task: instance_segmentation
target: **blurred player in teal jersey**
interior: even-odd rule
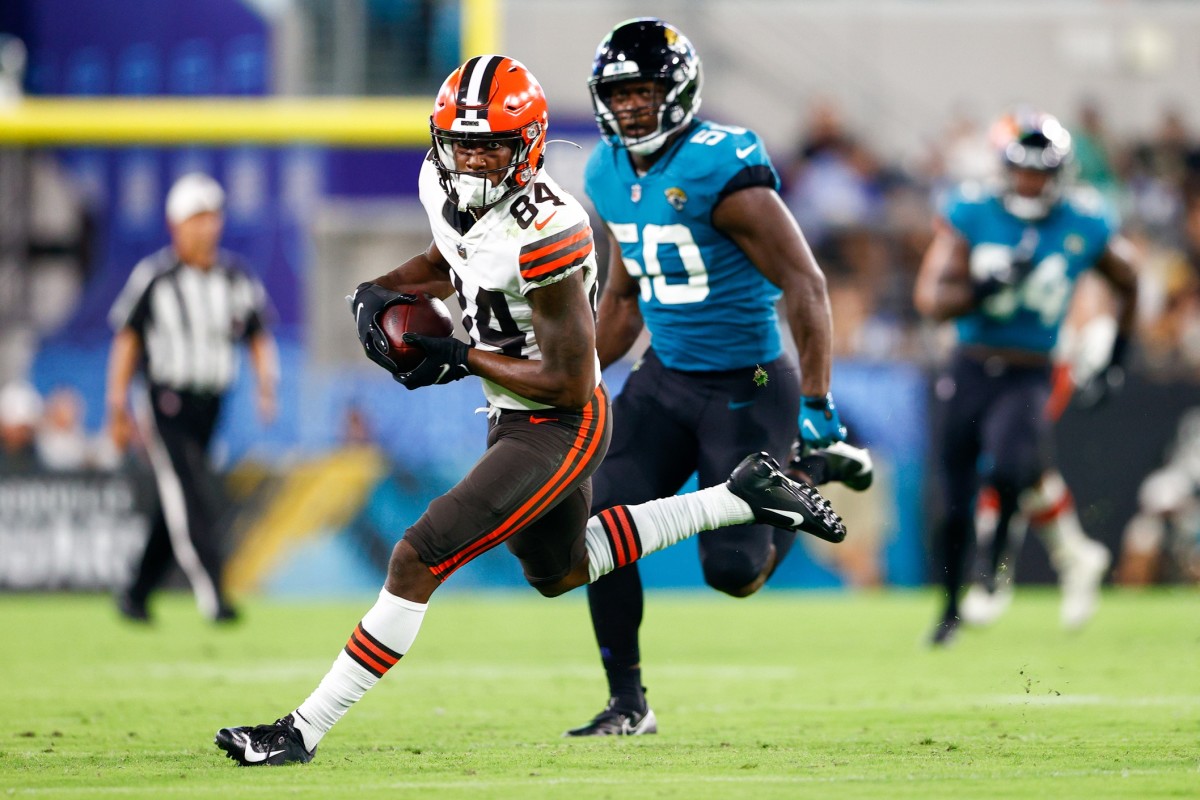
[[[995,488],[997,500],[994,552],[1003,552],[1012,520],[1024,494],[1035,489],[1052,504],[1063,493],[1041,483],[1053,466],[1047,409],[1052,368],[1051,356],[1078,277],[1089,268],[1105,279],[1120,299],[1121,311],[1108,365],[1094,379],[1102,383],[1120,367],[1134,320],[1137,285],[1132,267],[1115,249],[1116,225],[1097,191],[1067,186],[1066,170],[1071,158],[1071,136],[1053,116],[1023,110],[1001,121],[997,143],[1003,160],[1003,174],[998,186],[963,185],[948,198],[921,266],[913,299],[919,312],[933,319],[956,321],[959,343],[947,374],[937,381],[943,419],[940,455],[945,516],[940,531],[941,577],[946,597],[942,614],[930,638],[931,645],[945,645],[953,639],[961,619],[959,603],[975,498],[982,481]],[[1058,570],[1077,573],[1063,579],[1094,592],[1108,565],[1108,558],[1083,547],[1064,553]]]
[[[748,449],[766,451],[781,459],[793,452],[792,471],[814,481],[842,480],[859,490],[869,486],[873,469],[867,451],[849,445],[830,392],[832,322],[824,277],[797,225],[777,194],[778,179],[760,138],[753,131],[699,120],[701,61],[686,36],[659,19],[643,18],[622,22],[599,44],[590,81],[597,121],[604,138],[592,154],[586,170],[586,190],[609,233],[611,261],[598,315],[597,348],[604,368],[626,355],[645,326],[653,339],[614,404],[614,433],[608,457],[594,478],[593,510],[674,495],[695,471],[702,488],[720,483]],[[588,602],[609,686],[610,702],[592,721],[567,733],[574,736],[647,734],[658,730],[642,686],[638,634],[643,612],[643,592],[637,565],[632,563],[589,585]],[[706,582],[735,597],[749,596],[763,585],[792,546],[795,534],[761,525],[725,529],[721,538],[700,534],[699,551]],[[782,294],[801,369],[783,348],[775,303]]]

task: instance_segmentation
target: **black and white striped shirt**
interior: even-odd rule
[[[237,256],[221,250],[214,265],[206,270],[184,265],[169,245],[139,262],[110,310],[109,321],[115,331],[130,327],[142,339],[146,374],[151,384],[189,392],[218,394],[224,391],[237,375],[237,345],[262,329],[266,298],[262,284],[245,270]]]

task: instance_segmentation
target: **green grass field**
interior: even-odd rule
[[[0,596],[0,792],[16,797],[154,797],[723,798],[1200,797],[1200,595],[1191,590],[1107,594],[1098,619],[1079,635],[1066,635],[1057,628],[1057,594],[1025,589],[995,629],[965,632],[953,649],[933,652],[920,645],[935,608],[932,593],[824,594],[769,592],[742,602],[707,593],[651,596],[644,633],[645,675],[660,723],[660,735],[615,740],[564,740],[559,734],[596,712],[606,697],[582,594],[552,601],[529,595],[436,598],[413,651],[325,738],[312,765],[239,769],[211,744],[221,726],[267,722],[292,709],[314,687],[373,598],[338,604],[247,603],[245,622],[229,629],[206,626],[183,595],[158,600],[158,625],[147,629],[121,624],[104,596]]]

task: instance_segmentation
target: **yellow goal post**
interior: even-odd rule
[[[382,147],[422,146],[428,143],[431,97],[379,98],[355,97],[156,97],[26,97],[0,101],[0,147],[199,145],[316,143],[335,146]],[[461,57],[497,51],[498,0],[461,0]]]

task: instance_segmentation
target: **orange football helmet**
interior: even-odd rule
[[[513,59],[498,54],[473,57],[451,73],[438,92],[430,120],[432,144],[431,159],[437,168],[442,188],[460,210],[486,210],[531,184],[543,162],[548,122],[547,102],[540,84],[524,65]],[[502,168],[480,172],[458,170],[454,156],[456,146],[486,146],[490,144],[508,146],[514,151],[511,162]]]

